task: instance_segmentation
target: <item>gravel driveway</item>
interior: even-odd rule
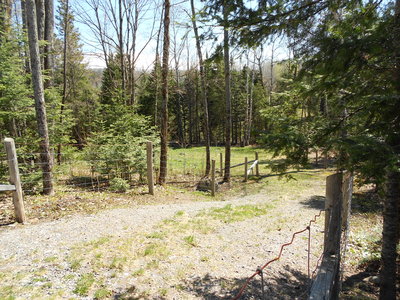
[[[234,296],[247,277],[253,273],[257,267],[276,256],[282,244],[290,240],[293,232],[304,229],[323,203],[324,185],[323,180],[307,180],[301,191],[293,192],[283,181],[282,188],[272,194],[267,188],[253,195],[235,197],[225,201],[192,202],[166,205],[147,205],[103,211],[92,215],[78,215],[54,221],[24,225],[8,226],[0,228],[0,299],[12,296],[18,299],[94,299],[116,299],[222,299]],[[307,234],[303,234],[285,251],[282,259],[268,267],[265,273],[266,291],[270,299],[301,299],[307,291]],[[312,229],[311,265],[313,270],[319,256],[322,237],[321,231],[323,222],[323,215]],[[244,299],[258,299],[261,294],[261,278],[257,277],[246,290]]]

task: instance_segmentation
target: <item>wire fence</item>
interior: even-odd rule
[[[145,152],[145,146],[143,146],[140,153],[119,155],[123,157],[110,158],[111,154],[106,155],[102,152],[93,151],[93,145],[90,153],[83,151],[76,150],[69,152],[56,153],[54,150],[51,154],[52,160],[50,164],[42,161],[41,156],[45,153],[37,152],[19,152],[17,156],[23,191],[27,194],[37,194],[45,189],[46,182],[51,181],[56,190],[78,191],[84,189],[94,191],[102,191],[108,188],[112,179],[116,177],[126,180],[132,187],[145,184],[145,174],[147,170]],[[167,179],[167,184],[182,183],[196,185],[206,172],[205,153],[194,152],[174,151],[168,156],[167,165],[168,170]],[[243,170],[237,167],[243,165],[243,157],[233,155],[231,159],[232,165],[231,176],[243,176]],[[6,156],[0,153],[0,182],[7,182],[8,165]],[[217,177],[223,175],[224,162],[220,158],[220,152],[216,150],[211,153],[211,158],[217,161],[216,172]],[[154,177],[158,178],[160,163],[159,149],[155,147],[153,154]],[[51,179],[42,179],[51,174]],[[250,159],[249,164],[255,161]],[[43,171],[47,166],[48,171]]]
[[[233,298],[233,300],[237,300],[242,298],[245,294],[246,289],[250,286],[251,281],[255,280],[258,275],[260,278],[260,283],[258,286],[260,287],[259,296],[260,299],[268,299],[266,289],[265,270],[268,266],[277,261],[281,259],[285,248],[291,245],[295,242],[295,237],[304,233],[307,232],[307,271],[309,282],[310,283],[313,279],[319,266],[323,256],[323,252],[316,262],[315,268],[311,272],[311,255],[312,249],[311,237],[312,239],[311,231],[312,233],[311,227],[313,223],[315,224],[317,220],[326,209],[319,211],[309,222],[305,228],[300,230],[293,233],[290,241],[281,245],[278,255],[274,258],[268,261],[264,264],[258,267],[254,273],[246,279],[245,283],[241,287],[238,292]],[[309,283],[309,287],[306,291],[302,296],[309,292],[311,286]]]

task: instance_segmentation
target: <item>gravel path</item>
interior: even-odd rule
[[[0,228],[0,281],[0,297],[12,295],[19,299],[70,298],[91,299],[95,298],[158,299],[216,299],[232,297],[246,278],[254,272],[256,267],[275,257],[279,251],[280,245],[290,240],[292,233],[308,225],[309,220],[319,211],[310,204],[310,196],[322,196],[324,187],[322,181],[315,181],[299,193],[282,190],[278,195],[268,196],[265,191],[254,195],[239,197],[224,201],[196,202],[166,205],[150,205],[104,211],[93,215],[76,216],[54,221],[22,226]],[[285,251],[285,258],[270,267],[266,279],[268,283],[267,289],[271,299],[293,299],[305,292],[307,279],[306,250],[307,239],[303,236],[297,239],[297,244]],[[267,211],[255,216],[231,221],[216,218],[211,212],[228,205],[234,208],[245,205],[252,207],[265,207]],[[312,229],[316,237],[313,241],[312,263],[314,267],[319,254],[321,221]],[[247,299],[256,299],[260,296],[259,277],[246,291]],[[94,274],[88,289],[78,290],[79,282],[88,274]]]

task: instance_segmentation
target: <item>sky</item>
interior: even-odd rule
[[[194,35],[188,15],[190,12],[190,2],[187,0],[176,0],[171,2],[171,24],[170,28],[171,42],[170,54],[171,62],[171,66],[175,67],[173,59],[174,47],[181,49],[179,68],[185,70],[188,57],[190,66],[197,65],[197,61],[195,45]],[[153,66],[155,57],[156,39],[149,39],[153,28],[153,35],[158,29],[161,13],[161,5],[156,3],[157,0],[139,0],[139,3],[144,3],[141,22],[139,23],[137,49],[143,49],[137,60],[137,70],[150,70]],[[80,33],[82,41],[85,60],[90,68],[105,68],[105,63],[99,43],[94,39],[94,35],[88,26],[84,24],[88,19],[95,20],[93,11],[87,3],[91,1],[100,1],[98,0],[70,0],[75,15],[76,21],[75,25],[78,29]],[[275,53],[275,59],[283,59],[287,57],[287,51],[284,41]],[[211,54],[213,45],[210,41],[203,44],[203,55]],[[264,51],[267,59],[271,52],[271,47],[267,44]],[[203,6],[203,2],[196,0],[195,5],[197,10]],[[237,64],[240,64],[242,56],[233,54]],[[100,0],[103,4],[110,2],[116,4],[117,0]],[[184,42],[183,36],[188,35],[188,41]],[[217,40],[222,42],[222,34]],[[156,26],[153,25],[154,19],[156,23]],[[106,12],[112,17],[109,11]],[[197,27],[201,27],[200,22]],[[157,1],[161,3],[164,1]]]

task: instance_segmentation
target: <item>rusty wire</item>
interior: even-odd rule
[[[309,221],[309,225],[305,228],[292,234],[291,242],[283,244],[280,249],[279,255],[273,259],[267,262],[262,266],[257,268],[256,272],[254,273],[249,277],[248,277],[246,281],[241,288],[238,293],[232,300],[237,300],[240,298],[252,279],[258,275],[261,277],[262,283],[262,288],[263,300],[264,298],[264,281],[263,270],[269,265],[275,261],[279,260],[281,258],[283,251],[284,248],[292,244],[296,235],[300,234],[306,231],[310,232],[309,233],[308,248],[308,274],[310,279],[310,252],[311,248],[310,239],[311,235],[310,234],[311,223],[315,223],[317,218],[318,218],[324,210],[326,209],[322,210]],[[317,261],[317,265],[318,267],[318,263]]]

